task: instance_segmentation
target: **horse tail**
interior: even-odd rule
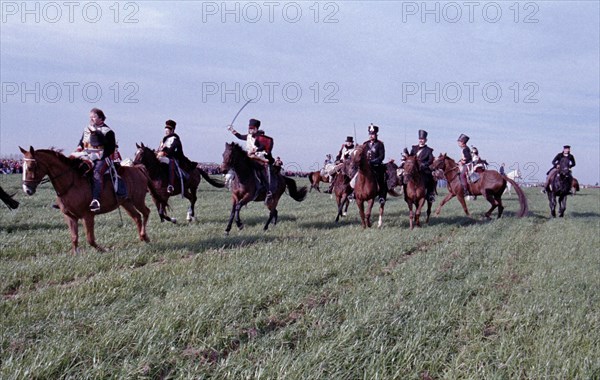
[[[0,199],[11,209],[17,209],[19,205],[19,202],[13,199],[12,196],[7,193],[0,186]]]
[[[307,186],[304,186],[299,189],[297,187],[296,183],[292,178],[285,176],[283,176],[284,179],[289,192],[289,195],[295,200],[299,202],[303,201],[304,200],[306,196],[308,191],[306,187]]]
[[[504,177],[513,187],[515,190],[517,194],[519,199],[520,209],[519,213],[516,215],[519,217],[523,217],[527,215],[529,211],[528,206],[528,202],[525,194],[518,184],[514,181],[508,177]]]
[[[147,187],[151,194],[153,200],[156,205],[160,204],[165,206],[165,209],[170,209],[168,202],[168,198],[163,197],[157,190],[155,186],[153,181],[150,176],[147,168],[143,165],[135,165],[145,177],[147,181]]]
[[[211,185],[218,188],[224,188],[225,186],[224,182],[215,180],[210,177],[207,172],[202,169],[198,166],[197,165],[196,169],[205,180]]]

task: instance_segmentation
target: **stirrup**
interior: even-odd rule
[[[95,212],[100,210],[100,204],[98,200],[94,199],[93,199],[89,207],[90,207],[90,211]]]
[[[167,188],[167,193],[171,194],[174,193],[174,187],[172,185],[168,185]]]

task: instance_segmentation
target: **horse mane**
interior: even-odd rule
[[[62,153],[63,149],[57,149],[53,147],[47,149],[40,149],[36,151],[40,153],[45,153],[53,156],[57,158],[61,162],[70,167],[78,171],[83,160],[79,158],[69,157],[66,156]]]

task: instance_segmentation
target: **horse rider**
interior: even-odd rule
[[[478,149],[474,146],[471,147],[472,162],[473,172],[474,172],[479,168],[486,170],[487,168],[488,162],[485,160],[480,158],[478,151]]]
[[[343,161],[349,158],[355,149],[354,141],[352,136],[347,136],[345,141],[342,145],[335,159],[335,167],[332,173],[329,173],[331,177],[330,180],[330,186],[326,193],[331,193],[333,189],[335,176],[343,166]]]
[[[417,160],[419,161],[421,173],[424,177],[428,201],[434,202],[435,198],[435,183],[430,166],[434,160],[433,149],[427,146],[427,140],[428,132],[424,130],[418,130],[418,145],[413,145],[411,150],[410,155],[416,156]]]
[[[174,186],[176,178],[176,170],[179,171],[182,182],[188,175],[187,171],[191,170],[192,163],[184,154],[180,137],[175,132],[177,122],[169,119],[165,123],[164,131],[165,135],[161,141],[158,150],[157,156],[160,161],[169,165],[169,183],[167,187],[167,193],[172,194],[174,191]],[[183,193],[183,185],[182,187],[182,195]]]
[[[575,159],[570,151],[571,147],[568,145],[564,145],[562,152],[558,153],[552,161],[552,167],[547,173],[547,178],[544,187],[543,192],[549,191],[550,184],[558,172],[562,164],[568,166],[569,170],[576,165]]]
[[[369,139],[363,143],[367,152],[367,158],[369,161],[370,166],[375,175],[378,186],[378,190],[379,202],[381,205],[385,204],[386,199],[385,198],[387,191],[387,185],[385,179],[386,166],[382,163],[385,158],[385,150],[384,143],[378,139],[378,135],[379,127],[371,123],[368,127]]]
[[[280,171],[283,166],[283,162],[280,157],[281,156],[277,156],[273,164],[273,167],[278,168],[279,168]]]
[[[228,127],[232,134],[241,140],[246,140],[246,149],[248,156],[252,159],[255,164],[256,172],[259,177],[259,181],[267,186],[267,193],[266,200],[272,196],[273,190],[270,178],[271,171],[271,167],[274,162],[271,152],[273,144],[272,138],[264,135],[264,131],[259,131],[261,123],[259,120],[252,118],[249,121],[247,134],[240,134],[231,126]]]
[[[471,152],[467,144],[467,143],[470,138],[465,134],[461,134],[457,139],[458,145],[461,149],[461,158],[459,161],[459,175],[460,181],[463,187],[464,195],[467,196],[471,195],[468,188],[467,179],[467,171],[468,165],[472,163],[472,159]]]
[[[502,163],[499,169],[499,174],[503,176],[505,176],[505,163]]]
[[[103,111],[97,108],[90,109],[90,124],[85,127],[81,138],[75,151],[70,156],[86,160],[91,161],[93,173],[92,200],[89,206],[91,212],[95,212],[99,211],[101,206],[99,201],[103,183],[103,177],[107,170],[112,164],[111,157],[114,153],[116,148],[116,141],[115,134],[109,126],[105,124],[106,117]]]

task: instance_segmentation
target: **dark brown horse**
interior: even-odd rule
[[[576,193],[576,192],[580,191],[580,185],[578,181],[575,177],[573,177],[572,182],[572,195],[575,195]]]
[[[556,217],[557,196],[558,197],[559,217],[563,217],[566,210],[567,202],[567,197],[570,193],[573,179],[567,160],[561,160],[558,170],[553,179],[551,180],[549,188],[547,190],[547,194],[549,201],[550,212],[552,217]]]
[[[338,170],[333,179],[333,188],[332,193],[335,195],[338,213],[335,220],[336,224],[341,216],[346,216],[350,201],[350,197],[353,192],[353,189],[350,184],[352,177],[356,174],[353,170],[353,166],[350,159],[345,159],[343,165]]]
[[[364,145],[358,145],[354,152],[351,159],[354,166],[358,172],[354,188],[354,195],[359,212],[363,228],[371,227],[371,214],[374,202],[378,197],[378,186],[376,177],[370,166],[367,156],[367,151]],[[381,227],[383,222],[384,204],[380,204],[379,213],[378,227]],[[367,202],[365,209],[365,202]]]
[[[480,178],[477,182],[469,184],[469,188],[472,195],[483,195],[492,206],[485,214],[485,217],[489,218],[494,210],[498,207],[498,219],[502,216],[504,208],[501,197],[507,185],[507,181],[514,187],[519,199],[520,209],[517,216],[522,217],[528,213],[528,205],[526,196],[518,184],[511,179],[501,175],[497,171],[491,170],[486,170],[479,174]],[[442,170],[448,183],[449,193],[441,202],[436,211],[436,215],[439,215],[443,206],[451,199],[456,196],[463,208],[466,215],[469,215],[465,200],[465,194],[459,176],[459,170],[458,166],[454,160],[444,154],[440,154],[434,161],[431,166],[432,170]]]
[[[169,197],[181,194],[181,181],[177,179],[174,185],[174,190],[171,194],[167,192],[168,182],[168,164],[161,163],[157,157],[156,152],[143,144],[139,145],[136,143],[137,148],[134,160],[134,164],[141,164],[146,167],[155,187],[161,196],[161,199],[168,201]],[[186,219],[189,222],[195,220],[195,204],[197,200],[197,191],[202,177],[211,185],[218,188],[222,188],[225,186],[222,182],[214,180],[194,162],[195,168],[189,172],[189,178],[183,181],[183,196],[189,200],[190,204],[188,208]],[[175,223],[177,222],[176,218],[170,217],[167,214],[168,203],[155,203],[162,223],[165,220]]]
[[[426,201],[427,202],[426,221],[424,222],[428,224],[431,211],[432,202],[427,199],[427,192],[425,179],[421,172],[420,164],[416,156],[412,155],[408,155],[404,163],[404,177],[406,185],[404,187],[404,197],[409,209],[409,222],[411,231],[415,226],[421,227],[420,220],[421,211]],[[415,211],[413,213],[413,207],[415,207]]]
[[[29,151],[19,148],[24,155],[23,174],[23,190],[28,195],[33,195],[44,177],[48,177],[57,194],[57,204],[63,213],[71,234],[72,250],[75,255],[78,251],[78,220],[83,219],[87,240],[90,245],[100,251],[105,250],[96,243],[94,232],[94,215],[110,212],[122,206],[135,222],[138,230],[140,241],[149,241],[146,231],[146,226],[150,212],[145,203],[145,198],[148,188],[154,198],[160,199],[160,195],[156,191],[146,170],[143,166],[121,167],[118,173],[127,186],[127,198],[117,198],[114,191],[110,180],[105,180],[100,201],[101,207],[98,212],[90,212],[89,205],[92,200],[90,180],[82,174],[81,168],[83,161],[66,157],[61,153],[54,150],[35,150],[31,146]]]
[[[12,196],[7,193],[0,186],[0,198],[5,204],[9,209],[17,209],[19,205],[19,202],[13,199]]]
[[[318,190],[316,191],[321,192],[319,186],[320,182],[327,183],[329,183],[330,177],[324,177],[321,175],[321,171],[313,171],[308,174],[308,178],[311,185],[309,192],[313,189]]]
[[[275,181],[277,188],[269,199],[265,201],[267,189],[258,185],[254,160],[251,159],[238,143],[226,143],[225,150],[223,154],[223,158],[222,169],[235,173],[231,181],[230,187],[232,195],[232,207],[229,220],[226,229],[226,235],[230,232],[234,218],[238,228],[243,230],[243,224],[240,218],[240,209],[245,205],[253,201],[264,201],[270,211],[268,220],[264,226],[264,230],[267,230],[270,223],[276,224],[278,217],[277,206],[280,198],[287,189],[291,197],[295,200],[299,202],[303,201],[307,194],[307,188],[305,187],[298,189],[295,181],[291,178],[284,176],[278,172],[271,174],[271,181]]]

